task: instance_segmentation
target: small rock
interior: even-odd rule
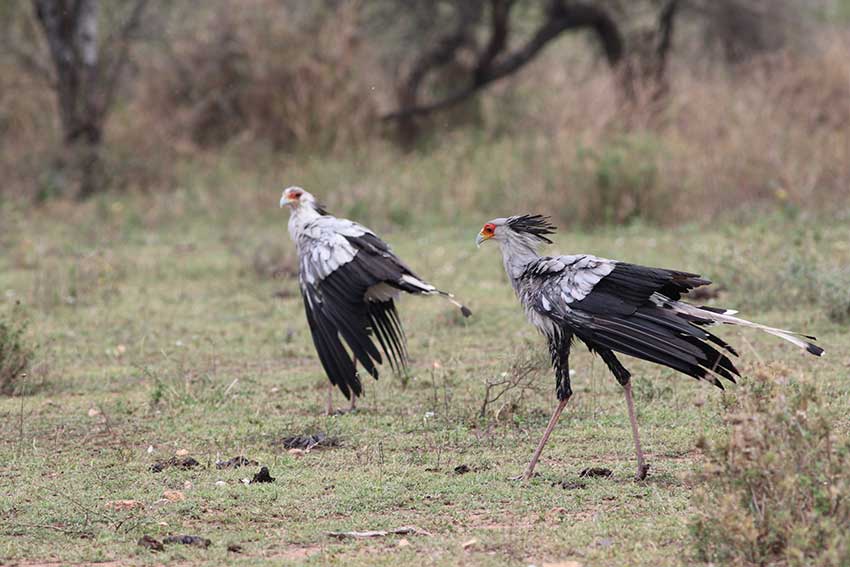
[[[552,486],[562,488],[566,490],[584,489],[587,487],[586,483],[582,481],[570,480],[563,480],[552,483]]]
[[[258,466],[258,462],[244,457],[240,455],[227,460],[228,461],[222,461],[216,462],[216,468],[220,470],[227,469],[232,469],[238,468],[244,466]]]
[[[405,538],[402,538],[402,539],[398,541],[397,546],[402,548],[410,545],[410,541]]]
[[[610,477],[613,473],[610,469],[601,467],[589,467],[584,469],[579,473],[579,477],[583,478],[600,477]]]
[[[466,541],[461,544],[462,549],[466,550],[472,547],[477,544],[479,540],[475,538],[473,538]]]
[[[153,551],[163,551],[164,549],[163,544],[151,536],[148,535],[144,535],[138,540],[137,545],[144,547]]]
[[[179,535],[175,536],[169,536],[163,539],[163,544],[178,544],[187,545],[204,548],[208,547],[212,544],[211,540],[199,536],[189,535]]]
[[[185,449],[180,449],[176,451],[175,452],[175,456],[179,457],[183,457],[188,455],[189,453],[189,451]]]
[[[331,447],[339,445],[339,440],[335,437],[331,437],[323,432],[319,432],[311,435],[301,435],[284,438],[281,443],[285,449],[310,449],[318,447]]]
[[[151,472],[158,473],[170,467],[177,467],[186,470],[200,466],[200,463],[192,457],[178,457],[174,456],[167,460],[154,463],[149,469]]]
[[[92,407],[87,412],[89,417],[95,417],[101,414],[100,410],[96,408]]]
[[[275,478],[271,477],[268,468],[264,465],[253,477],[250,483],[270,483],[275,482]]]
[[[287,451],[289,455],[290,455],[295,458],[300,458],[304,456],[305,452],[305,450],[296,448],[292,448]]]
[[[227,484],[226,482],[222,480],[219,480],[215,482],[215,485],[220,487],[228,485]]]

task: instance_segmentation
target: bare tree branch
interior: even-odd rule
[[[45,82],[52,88],[56,89],[56,83],[55,78],[49,67],[39,60],[36,55],[21,48],[14,42],[5,37],[2,40],[2,47],[8,52],[17,60],[18,64],[35,77]]]
[[[104,83],[100,106],[100,113],[108,112],[114,101],[114,97],[124,69],[129,59],[129,49],[133,35],[140,26],[143,13],[149,0],[136,0],[129,17],[116,36],[110,37],[105,44],[103,51],[107,53],[116,53],[104,62],[105,71],[103,78]]]
[[[513,0],[491,0],[491,20],[492,30],[488,46],[480,56],[469,84],[440,100],[421,105],[406,106],[383,116],[383,121],[402,120],[425,115],[456,105],[485,88],[489,84],[517,71],[537,56],[547,44],[565,31],[587,28],[593,30],[602,46],[610,67],[617,67],[623,57],[623,39],[618,27],[606,11],[596,5],[584,2],[565,2],[561,0],[551,0],[545,19],[531,38],[519,48],[500,57],[501,52],[506,48],[509,31],[509,14]]]
[[[454,60],[459,49],[468,44],[474,44],[473,28],[481,14],[481,3],[477,0],[461,0],[457,7],[458,13],[458,19],[455,28],[449,33],[436,41],[433,48],[424,52],[413,64],[408,74],[399,84],[397,90],[397,99],[400,107],[405,108],[418,106],[418,94],[421,86],[428,74]],[[403,142],[408,143],[415,137],[416,127],[413,121],[413,114],[408,117],[403,117],[398,121],[399,130]]]
[[[660,84],[665,80],[668,57],[672,45],[674,30],[675,18],[679,9],[681,4],[681,0],[669,0],[662,10],[659,17],[659,28],[660,38],[657,49],[658,63],[656,70],[656,82]]]

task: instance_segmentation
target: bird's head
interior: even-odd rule
[[[544,243],[549,244],[553,243],[545,236],[555,232],[556,228],[547,217],[540,215],[520,215],[506,218],[496,218],[485,223],[476,238],[476,245],[480,247],[485,241],[493,239],[501,243],[518,238],[535,247]]]
[[[297,186],[291,186],[284,190],[280,200],[280,208],[287,207],[287,206],[294,210],[302,206],[309,206],[313,208],[317,207],[315,198],[313,195],[302,188]]]

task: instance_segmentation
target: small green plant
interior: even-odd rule
[[[821,279],[821,289],[820,300],[828,316],[833,322],[846,324],[850,322],[850,269],[846,268],[842,270],[833,270],[824,275]]]
[[[663,219],[668,206],[659,178],[658,162],[659,158],[659,142],[650,136],[629,135],[616,137],[599,148],[580,148],[578,152],[579,178],[586,186],[588,203],[588,209],[585,214],[587,222],[599,222],[607,224],[624,224],[638,220],[659,221]]]
[[[832,422],[823,410],[814,385],[788,383],[785,369],[764,366],[729,399],[726,409],[727,439],[712,447],[702,444],[708,459],[703,473],[705,484],[696,494],[697,514],[691,526],[698,559],[726,565],[800,565],[840,566],[850,564],[850,544],[846,536],[846,527],[850,521],[850,485],[846,472],[850,463],[850,446],[837,444]]]
[[[5,317],[0,318],[0,395],[11,395],[19,392],[22,386],[22,381],[33,357],[33,350],[27,341],[25,334],[27,322],[17,304]]]

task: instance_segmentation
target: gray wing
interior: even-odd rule
[[[399,370],[408,364],[404,333],[394,302],[399,292],[406,289],[409,270],[390,252],[389,247],[369,230],[353,222],[326,216],[306,226],[298,238],[300,262],[300,284],[308,321],[319,358],[331,382],[339,387],[345,396],[361,394],[362,388],[352,356],[374,377],[378,378],[377,365],[382,363],[382,355],[371,338],[375,337],[393,367]]]
[[[698,379],[706,379],[722,387],[716,376],[734,381],[739,372],[727,356],[714,347],[719,347],[732,354],[736,353],[729,345],[701,327],[710,323],[707,310],[705,317],[677,312],[670,306],[691,289],[711,282],[697,275],[680,271],[646,267],[588,256],[542,258],[527,268],[528,286],[538,291],[529,294],[530,306],[536,315],[572,332],[592,350],[598,352],[615,351],[667,366]]]
[[[527,291],[525,295],[530,307],[543,316],[556,315],[563,316],[571,311],[574,304],[587,298],[601,280],[612,272],[617,265],[616,261],[600,258],[590,255],[565,255],[567,256],[541,257],[526,268],[524,280]]]

